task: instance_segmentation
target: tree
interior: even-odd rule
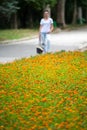
[[[82,19],[82,8],[85,8],[83,7],[87,8],[87,0],[74,0],[72,2],[74,1],[74,8],[73,15],[73,19],[72,23],[75,24],[77,21],[78,20]],[[85,10],[85,12],[86,12],[86,11]]]
[[[77,0],[78,4],[78,6],[83,7],[81,8],[85,11],[83,13],[85,17],[86,22],[87,24],[87,0]]]
[[[0,11],[2,15],[8,19],[9,22],[11,19],[12,18],[13,19],[12,24],[13,22],[12,26],[15,28],[17,28],[18,24],[17,26],[17,10],[20,9],[17,5],[18,5],[18,1],[16,0],[8,0],[6,1],[4,0],[1,5],[0,7]]]
[[[66,0],[57,0],[57,23],[62,26],[65,27],[65,4]]]
[[[72,0],[74,1],[73,4],[74,5],[73,8],[73,17],[72,24],[76,24],[77,20],[77,0]]]

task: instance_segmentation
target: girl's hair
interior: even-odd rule
[[[44,14],[45,12],[49,13],[49,11],[48,10],[44,10]]]

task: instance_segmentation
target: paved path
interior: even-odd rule
[[[51,34],[51,45],[50,52],[60,51],[62,50],[71,51],[80,49],[86,46],[87,46],[87,28],[85,28],[83,29],[70,31],[66,31],[54,34]],[[38,44],[38,38],[33,38],[35,39],[29,40],[30,39],[16,41],[12,41],[7,44],[8,43],[2,44],[0,44],[0,63],[5,63],[14,61],[16,59],[20,59],[26,57],[34,56],[37,55],[36,52],[36,47]]]

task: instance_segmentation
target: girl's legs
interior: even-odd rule
[[[47,34],[46,36],[46,40],[45,44],[46,42],[45,47],[45,52],[49,52],[50,46],[50,34]]]
[[[41,36],[41,42],[42,48],[43,48],[45,53],[47,53],[49,51],[50,47],[50,34],[42,33]]]

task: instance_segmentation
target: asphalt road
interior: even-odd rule
[[[85,46],[87,46],[87,28],[85,28],[83,29],[70,31],[66,31],[54,34],[51,34],[51,41],[50,52],[54,52],[63,50],[68,51],[72,51],[80,49],[84,47]],[[0,63],[5,63],[14,61],[15,59],[19,59],[23,58],[37,55],[36,51],[36,47],[38,44],[38,38],[33,38],[35,39],[29,40],[30,39],[15,41],[10,41],[9,43],[1,44],[0,45]]]

